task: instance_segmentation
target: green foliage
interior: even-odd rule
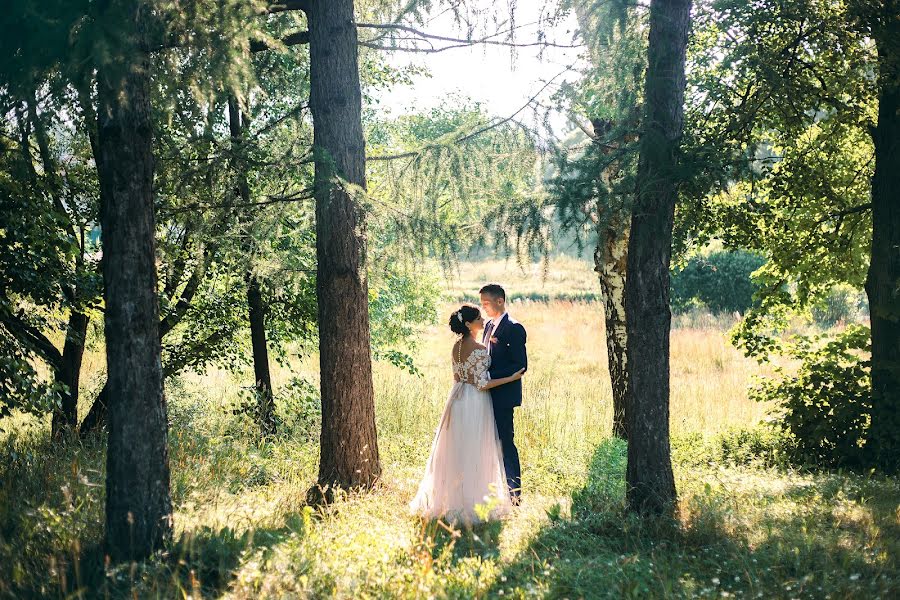
[[[33,364],[35,358],[32,353],[27,353],[18,342],[4,330],[0,328],[0,429],[8,426],[3,420],[15,410],[34,415],[44,415],[61,401],[59,384],[49,382],[36,371]]]
[[[379,254],[436,257],[448,268],[459,255],[493,243],[502,246],[510,227],[496,225],[497,215],[512,206],[535,206],[533,194],[537,185],[535,169],[538,154],[531,133],[515,122],[492,118],[478,104],[462,99],[452,99],[431,110],[402,116],[390,121],[371,123],[367,136],[369,141],[367,170],[369,199],[371,204],[370,223],[375,232]]]
[[[750,4],[736,0],[712,0],[698,4],[688,57],[688,96],[685,120],[685,162],[693,174],[684,184],[676,222],[677,240],[682,248],[703,244],[711,237],[721,238],[727,248],[744,248],[762,254],[768,261],[754,276],[758,284],[757,302],[738,331],[751,348],[759,341],[752,328],[782,325],[789,311],[801,312],[822,299],[836,283],[860,288],[866,274],[871,237],[870,182],[874,165],[870,126],[874,125],[877,101],[871,75],[877,68],[874,44],[857,19],[855,1],[767,0]]]
[[[0,109],[10,118],[0,129],[3,136],[0,146],[0,345],[3,349],[0,388],[9,391],[0,395],[0,415],[16,409],[35,414],[51,410],[59,401],[58,394],[65,387],[57,380],[61,369],[61,354],[52,343],[57,331],[65,331],[69,311],[76,310],[90,315],[99,297],[101,288],[96,246],[88,236],[97,206],[96,178],[91,167],[84,132],[78,120],[63,120],[53,113],[60,107],[59,89],[48,83],[44,99],[38,101],[35,88],[20,90],[13,86],[0,90]],[[49,370],[50,376],[37,374]],[[12,91],[24,93],[24,97],[16,95]]]
[[[276,408],[276,419],[278,419],[278,431],[282,431],[285,425],[292,436],[300,436],[311,441],[317,439],[321,417],[321,399],[319,393],[318,385],[301,376],[294,376],[279,391],[275,398]]]
[[[780,428],[764,425],[730,427],[713,436],[695,432],[675,436],[672,441],[672,451],[682,465],[690,467],[698,467],[715,465],[730,466],[751,466],[771,468],[790,468],[790,454],[791,440]]]
[[[671,278],[671,303],[674,310],[683,310],[693,301],[699,301],[715,313],[745,313],[753,304],[753,295],[758,290],[751,278],[751,274],[764,264],[765,260],[756,254],[742,251],[725,252],[717,251],[705,256],[698,256],[690,258],[683,267],[674,269]]]
[[[870,363],[867,357],[870,341],[870,331],[865,327],[853,326],[828,341],[825,336],[801,337],[785,348],[786,355],[800,362],[796,374],[777,366],[777,377],[763,380],[750,392],[754,399],[775,404],[773,421],[790,439],[789,450],[791,459],[799,463],[828,467],[857,467],[865,464],[865,441],[870,419],[871,399]]]
[[[402,270],[394,266],[386,269],[373,278],[370,294],[370,312],[372,348],[374,358],[387,361],[414,374],[420,374],[412,356],[417,348],[417,326],[437,322],[437,301],[441,292],[435,275],[423,270]]]
[[[811,307],[811,314],[815,323],[821,327],[828,328],[843,323],[858,321],[863,311],[868,305],[864,292],[847,284],[838,284],[816,299]]]
[[[587,136],[576,130],[554,149],[545,203],[555,216],[557,227],[573,237],[579,254],[586,248],[602,243],[608,227],[621,228],[628,224],[637,168],[637,143],[640,126],[647,39],[646,12],[619,1],[597,3],[575,0],[563,4],[574,11],[579,23],[579,35],[588,47],[586,66],[577,84],[563,84],[555,99],[567,108],[571,119]]]

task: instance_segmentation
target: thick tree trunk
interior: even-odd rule
[[[608,356],[608,368],[612,385],[613,413],[612,434],[617,438],[628,439],[627,421],[628,403],[627,358],[627,340],[625,302],[625,286],[629,232],[628,228],[623,219],[609,223],[601,237],[601,241],[595,252],[595,270],[598,274],[604,302],[605,325]]]
[[[54,439],[58,439],[68,432],[74,432],[78,426],[77,415],[81,366],[85,347],[85,341],[89,320],[89,316],[73,310],[70,314],[62,357],[62,364],[57,376],[58,381],[66,385],[68,391],[63,394],[61,407],[54,411],[52,419],[52,435]]]
[[[264,436],[276,434],[273,391],[271,381],[265,329],[265,319],[266,313],[259,282],[251,268],[246,274],[248,307],[248,318],[250,326],[255,378],[255,392],[257,400],[257,417],[261,432]],[[238,192],[242,202],[246,206],[245,210],[250,210],[251,196],[247,176],[245,163],[239,155],[243,141],[245,124],[245,116],[241,114],[237,99],[232,96],[228,100],[230,132],[235,151],[235,164],[238,182]],[[250,243],[244,245],[245,251],[250,252]]]
[[[648,66],[645,87],[645,112],[638,169],[636,202],[633,207],[626,282],[626,307],[629,386],[630,390],[629,435],[626,500],[630,510],[651,514],[670,514],[675,505],[676,493],[671,463],[669,432],[669,363],[671,315],[669,299],[669,272],[674,212],[677,193],[676,178],[678,149],[683,126],[683,107],[685,83],[685,52],[690,23],[691,0],[652,0],[650,11]]]
[[[321,488],[371,486],[381,473],[376,435],[370,345],[367,278],[365,261],[366,245],[364,215],[356,196],[365,190],[365,150],[361,119],[361,94],[358,71],[357,38],[352,0],[312,0],[307,10],[310,34],[310,106],[314,125],[315,188],[317,231],[317,287],[322,410],[321,452],[318,482]]]
[[[879,24],[874,27],[879,59],[879,101],[878,124],[873,133],[875,152],[875,169],[872,185],[872,211],[873,231],[870,266],[865,287],[869,298],[872,342],[872,412],[869,444],[874,462],[890,473],[900,471],[900,17],[900,1],[885,0]]]
[[[98,172],[101,192],[102,262],[105,290],[105,326],[108,378],[108,439],[106,492],[106,550],[113,561],[143,559],[162,546],[173,530],[167,447],[167,421],[162,372],[155,256],[155,219],[152,194],[153,168],[149,65],[141,40],[150,8],[146,3],[137,2],[121,7],[127,14],[122,27],[133,27],[131,48],[123,49],[125,56],[134,60],[107,65],[98,73],[99,121],[98,141],[99,149]]]

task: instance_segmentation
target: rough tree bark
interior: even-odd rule
[[[671,463],[669,432],[669,360],[671,315],[669,299],[669,272],[674,211],[677,194],[676,175],[678,148],[683,126],[683,107],[685,83],[685,52],[690,23],[691,0],[652,0],[650,10],[648,65],[645,83],[645,109],[640,146],[636,201],[633,207],[626,282],[626,308],[629,387],[630,391],[626,501],[630,509],[640,513],[664,515],[675,509],[676,493]]]
[[[872,411],[869,444],[874,462],[890,473],[900,471],[900,16],[900,0],[884,0],[874,18],[873,29],[878,51],[879,110],[877,127],[872,130],[875,152],[875,169],[872,184],[872,216],[873,230],[870,265],[865,286],[869,300],[872,343]]]
[[[605,326],[608,357],[608,368],[612,385],[613,411],[612,433],[616,438],[628,439],[627,420],[628,392],[627,367],[627,338],[625,304],[625,287],[629,233],[628,225],[625,219],[615,219],[605,227],[595,253],[595,270],[598,274],[604,303]]]
[[[105,326],[108,378],[108,438],[106,492],[106,550],[113,561],[142,559],[162,546],[173,530],[167,447],[167,418],[162,375],[155,256],[155,219],[152,194],[153,169],[149,62],[142,43],[150,8],[146,2],[133,2],[117,8],[126,17],[121,26],[132,29],[123,33],[130,45],[122,50],[126,60],[104,66],[98,73],[99,126],[98,135],[102,241],[102,266],[105,288]]]
[[[270,372],[266,338],[265,323],[266,313],[259,282],[251,268],[246,273],[248,309],[248,318],[250,326],[255,378],[255,392],[257,400],[257,419],[263,436],[274,435],[276,431],[274,412],[274,400]],[[245,117],[241,112],[236,98],[229,96],[229,119],[231,139],[236,149],[240,149],[244,137]],[[250,211],[251,196],[244,161],[235,156],[238,183],[238,191],[242,202]],[[249,253],[250,245],[245,243],[245,248]]]
[[[326,492],[333,487],[364,487],[372,485],[381,473],[376,435],[371,361],[364,215],[356,196],[365,188],[365,150],[361,119],[361,94],[358,69],[357,31],[354,22],[353,0],[311,0],[306,6],[310,35],[310,107],[314,124],[314,141],[317,250],[317,287],[322,411],[321,452],[318,483]]]

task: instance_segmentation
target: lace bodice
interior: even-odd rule
[[[460,381],[468,383],[475,386],[480,390],[484,390],[490,379],[488,372],[490,366],[491,358],[489,352],[486,348],[475,348],[464,361],[460,362],[454,359],[452,364],[454,377],[455,381]]]

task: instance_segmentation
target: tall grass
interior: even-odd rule
[[[167,388],[175,538],[166,551],[139,565],[105,566],[102,550],[104,439],[51,446],[48,423],[16,417],[0,437],[0,597],[359,597],[507,597],[610,598],[681,597],[888,598],[900,593],[900,489],[896,480],[846,473],[801,473],[779,463],[776,444],[758,425],[767,408],[747,399],[746,384],[761,368],[728,345],[723,321],[697,317],[677,322],[672,334],[672,429],[676,478],[680,497],[677,523],[643,522],[624,511],[625,444],[610,438],[611,404],[601,310],[597,302],[514,302],[509,311],[527,327],[530,368],[526,376],[524,405],[516,414],[516,437],[523,463],[524,504],[506,521],[465,532],[417,521],[405,511],[421,473],[450,383],[449,355],[452,337],[441,324],[423,330],[418,377],[387,364],[375,365],[376,413],[384,475],[374,491],[344,495],[332,505],[314,510],[304,505],[305,492],[315,481],[318,458],[316,423],[294,417],[291,403],[280,402],[281,431],[276,439],[260,442],[252,422],[231,412],[253,374],[214,370],[173,380]],[[317,356],[274,368],[276,390],[296,375],[316,379]],[[100,347],[91,349],[87,381],[102,380]],[[480,273],[461,292],[471,298]]]

